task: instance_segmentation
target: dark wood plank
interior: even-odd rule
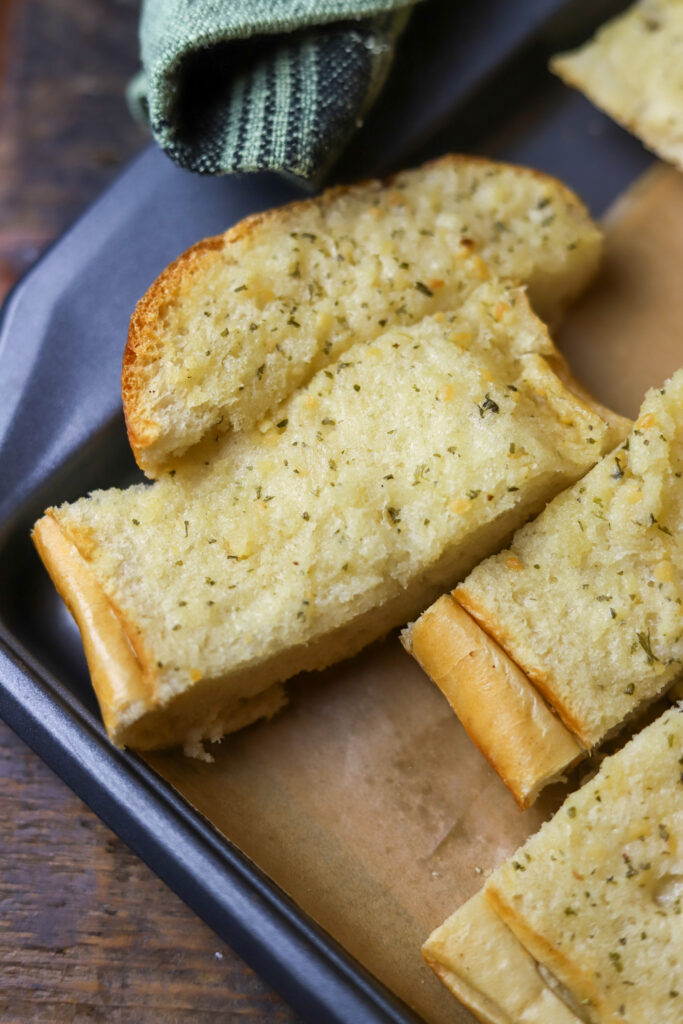
[[[25,270],[44,246],[61,232],[106,184],[115,172],[146,140],[146,133],[128,116],[123,91],[126,82],[137,66],[137,2],[133,0],[88,0],[2,0],[0,66],[3,76],[0,85],[0,254],[5,282]]]
[[[218,1019],[292,1023],[299,1018],[177,898],[0,721],[0,1023],[77,1022],[200,1024]],[[146,141],[146,134],[129,119],[122,91],[137,62],[137,0],[0,0],[0,297],[41,252],[104,187],[118,168]]]
[[[4,724],[0,723],[0,970],[0,1021],[29,1022],[107,1021],[111,1023],[161,1021],[171,1024],[190,1024],[238,1018],[254,1022],[294,1022],[297,1017],[181,901],[48,770]]]

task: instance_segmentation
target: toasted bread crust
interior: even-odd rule
[[[523,672],[457,602],[457,592],[453,595],[444,595],[422,615],[403,638],[405,645],[445,695],[470,737],[513,794],[522,810],[531,805],[542,788],[559,777],[584,755],[583,750],[539,696]]]
[[[514,660],[515,645],[512,636],[501,621],[493,617],[470,592],[466,581],[459,585],[452,595],[455,601],[466,611],[482,630],[505,654],[514,665],[520,669],[530,686],[534,687],[547,703],[557,714],[568,730],[582,746],[584,752],[591,751],[595,745],[583,720],[573,713],[558,693],[553,678],[542,672],[530,660],[521,665]],[[617,733],[631,718],[635,717],[651,703],[658,699],[663,693],[657,693],[648,700],[634,706],[632,713],[614,726],[603,739]],[[683,699],[683,680],[679,680],[666,692],[672,703]],[[495,769],[499,770],[487,751],[479,747]],[[533,799],[542,788],[553,780],[541,781]]]
[[[387,189],[406,172],[400,172],[384,180],[372,179],[351,185],[332,188],[315,198],[296,201],[275,209],[251,215],[221,235],[210,237],[195,244],[166,268],[139,301],[131,319],[123,360],[121,381],[124,411],[129,440],[138,464],[151,475],[157,475],[158,468],[151,450],[162,434],[160,424],[142,412],[144,385],[141,369],[159,357],[166,343],[159,328],[159,322],[165,308],[174,303],[188,279],[203,272],[234,244],[247,238],[264,225],[286,219],[301,210],[314,206],[322,210],[330,207],[342,196],[374,188]],[[537,170],[467,155],[451,154],[425,165],[423,170],[439,166],[463,166],[473,165],[511,169],[542,182],[548,182],[567,206],[588,217],[586,208],[571,190],[558,180]],[[563,300],[567,306],[585,286],[585,280],[577,281],[573,288],[567,288]],[[227,421],[220,429],[230,428]]]
[[[122,364],[121,385],[124,414],[129,441],[137,460],[137,452],[150,446],[159,437],[159,425],[141,415],[136,405],[140,390],[140,383],[137,373],[141,365],[153,359],[162,343],[157,332],[158,319],[164,304],[169,304],[176,298],[180,282],[201,271],[204,260],[224,248],[231,232],[224,235],[214,236],[197,242],[172,262],[159,276],[138,302],[131,318]]]
[[[76,621],[80,631],[92,679],[107,730],[115,743],[121,727],[152,705],[153,685],[134,649],[129,632],[113,604],[104,592],[87,561],[53,516],[49,509],[45,516],[36,523],[32,538],[54,584]]]
[[[481,1018],[492,1024],[544,1023],[555,1018],[542,1007],[536,992],[548,990],[567,1012],[561,1019],[577,1019],[589,1024],[615,1024],[619,1021],[679,1023],[680,1017],[681,966],[680,959],[681,937],[678,859],[681,848],[680,756],[683,725],[681,710],[670,709],[634,737],[624,748],[604,761],[595,777],[569,796],[552,818],[490,876],[484,888],[432,933],[425,944],[430,963],[437,961],[443,981],[466,1003],[486,1008]]]
[[[447,967],[434,957],[423,947],[422,954],[425,962],[436,976],[457,999],[462,1005],[466,1007],[481,1024],[509,1024],[510,1020],[509,1016],[501,1016],[496,1007],[487,1005],[487,999],[474,988],[469,985],[456,973]]]
[[[679,995],[683,978],[680,956],[683,934],[680,917],[679,860],[682,837],[680,756],[683,738],[683,715],[680,709],[669,709],[636,735],[619,751],[604,760],[596,776],[570,795],[554,816],[487,880],[485,893],[493,908],[568,999],[575,1013],[596,1024],[614,1024],[621,1020],[678,1024],[680,1018]]]

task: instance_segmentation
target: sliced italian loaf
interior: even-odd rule
[[[249,428],[321,368],[341,356],[352,344],[379,336],[389,325],[410,325],[437,311],[455,309],[489,274],[527,284],[532,305],[541,317],[552,322],[593,276],[600,258],[601,234],[576,196],[554,179],[534,171],[470,157],[447,157],[416,170],[404,172],[384,183],[375,181],[325,192],[321,197],[248,218],[225,234],[199,243],[173,263],[141,298],[131,322],[122,375],[123,400],[130,441],[139,465],[152,477],[210,432]]]
[[[635,134],[654,152],[683,169],[683,7],[679,0],[642,0],[600,29],[595,38],[577,50],[557,57],[551,63],[552,70],[567,83],[583,91],[591,101]]]
[[[282,691],[268,689],[303,669],[318,669],[352,653],[423,608],[448,583],[458,579],[552,496],[587,470],[611,440],[614,428],[564,386],[551,368],[559,358],[543,324],[531,313],[523,291],[491,282],[480,287],[457,313],[438,313],[413,327],[392,329],[374,341],[356,344],[250,431],[209,438],[153,485],[106,491],[47,512],[33,533],[39,552],[79,623],[108,730],[116,743],[148,748],[218,736],[281,702]]]
[[[446,694],[465,727],[524,807],[531,803],[541,787],[561,774],[583,748],[591,750],[644,706],[672,686],[683,670],[683,369],[661,388],[648,392],[633,431],[621,447],[605,457],[585,478],[555,498],[539,517],[516,533],[511,546],[477,566],[462,584],[427,610],[405,635],[406,645]],[[560,715],[554,717],[542,698]]]
[[[430,936],[422,949],[426,960],[448,987],[486,1024],[559,1024],[581,1021],[595,1024],[680,1024],[683,1014],[683,710],[674,707],[641,732],[620,751],[604,761],[597,776],[568,798],[556,815],[489,879],[482,892],[469,901]]]

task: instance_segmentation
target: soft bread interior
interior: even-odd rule
[[[134,649],[131,637],[92,568],[53,516],[48,514],[36,523],[31,537],[58,591],[78,625],[92,681],[106,728],[114,744],[145,748],[167,745],[183,737],[188,755],[204,756],[198,737],[215,738],[242,728],[261,717],[270,717],[286,703],[284,689],[275,685],[252,697],[244,696],[222,704],[194,698],[192,712],[184,722],[182,732],[164,724],[164,714],[155,709],[154,694]],[[145,742],[152,719],[151,741]]]
[[[481,287],[458,312],[440,314],[350,349],[253,430],[208,440],[153,485],[99,493],[49,512],[92,572],[137,659],[151,706],[111,730],[120,740],[144,748],[217,736],[238,705],[298,672],[325,667],[412,617],[486,555],[552,495],[586,471],[609,440],[611,429],[591,408],[566,389],[547,363],[556,350],[520,290],[492,282]]]
[[[552,323],[595,274],[601,253],[601,234],[580,200],[559,182],[535,171],[471,157],[446,157],[416,170],[404,172],[386,182],[371,181],[249,218],[221,236],[198,243],[166,270],[140,301],[131,322],[122,375],[123,400],[130,440],[138,462],[148,475],[156,477],[190,446],[219,431],[249,429],[324,366],[340,358],[354,343],[379,337],[388,326],[411,325],[436,312],[457,309],[488,276],[526,283],[533,307],[544,320]]]
[[[555,816],[488,880],[485,891],[495,910],[532,956],[568,989],[591,1022],[609,1024],[621,1020],[679,1024],[683,994],[683,916],[680,911],[683,887],[683,820],[681,800],[681,756],[683,749],[683,711],[671,708],[633,738],[616,754],[604,760],[598,774],[567,799]]]
[[[683,549],[681,538],[683,515],[683,371],[678,371],[667,383],[648,392],[630,437],[575,485],[554,499],[538,519],[518,532],[510,546],[477,567],[456,591],[456,597],[488,634],[495,638],[588,749],[598,744],[680,679],[683,656],[680,609],[682,597]]]
[[[439,599],[405,635],[408,648],[445,694],[470,735],[523,807],[587,750],[603,742],[674,685],[672,700],[682,692],[683,637],[681,619],[683,556],[683,369],[660,388],[649,391],[630,436],[577,483],[554,498],[538,518],[519,530],[509,546],[476,567],[451,595]]]

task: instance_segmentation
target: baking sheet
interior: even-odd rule
[[[484,876],[512,852],[561,803],[568,786],[551,786],[534,807],[522,814],[501,782],[470,742],[441,695],[392,636],[359,657],[325,672],[293,681],[290,707],[272,722],[257,725],[213,748],[214,764],[191,761],[172,751],[146,756],[149,763],[353,955],[430,1024],[473,1020],[423,965],[419,947],[429,932],[482,885]],[[607,238],[605,267],[598,282],[570,314],[558,338],[573,368],[600,400],[634,416],[647,386],[658,384],[683,362],[683,291],[678,280],[683,260],[683,176],[658,164],[623,195],[606,218]]]
[[[105,739],[76,630],[27,539],[31,524],[47,505],[73,499],[97,486],[125,486],[137,478],[120,413],[120,356],[130,311],[142,291],[182,248],[251,212],[285,200],[292,186],[271,178],[204,179],[181,172],[150,146],[20,283],[2,310],[0,340],[0,714],[81,797],[185,900],[308,1020],[333,1022],[406,1021],[410,1015],[364,971],[365,964],[414,1004],[450,1020],[471,1020],[423,968],[417,946],[455,901],[479,886],[486,854],[505,855],[500,810],[519,827],[518,813],[496,779],[473,784],[482,765],[432,688],[397,647],[380,671],[359,669],[376,651],[339,670],[339,705],[316,705],[328,725],[317,732],[308,717],[286,740],[284,717],[271,728],[283,729],[268,760],[256,730],[244,736],[222,771],[179,780],[177,792],[133,753],[117,751]],[[365,128],[361,165],[377,171],[452,151],[472,151],[533,166],[562,178],[599,213],[652,161],[634,139],[545,72],[549,53],[577,42],[624,0],[534,0],[513,13],[504,0],[462,6],[431,0],[422,17],[432,30],[420,48],[410,35],[410,74],[400,80],[409,110],[400,102],[390,118],[382,100]],[[217,824],[297,898],[294,904],[181,798],[182,791],[216,818]],[[321,678],[294,683],[295,703],[327,698]],[[306,908],[362,960],[355,962],[302,912]],[[461,867],[477,833],[481,863]],[[428,136],[424,149],[413,153],[413,129]],[[361,697],[377,686],[378,702],[365,705]],[[336,744],[350,735],[358,740],[347,748]],[[362,173],[352,158],[348,177]]]

